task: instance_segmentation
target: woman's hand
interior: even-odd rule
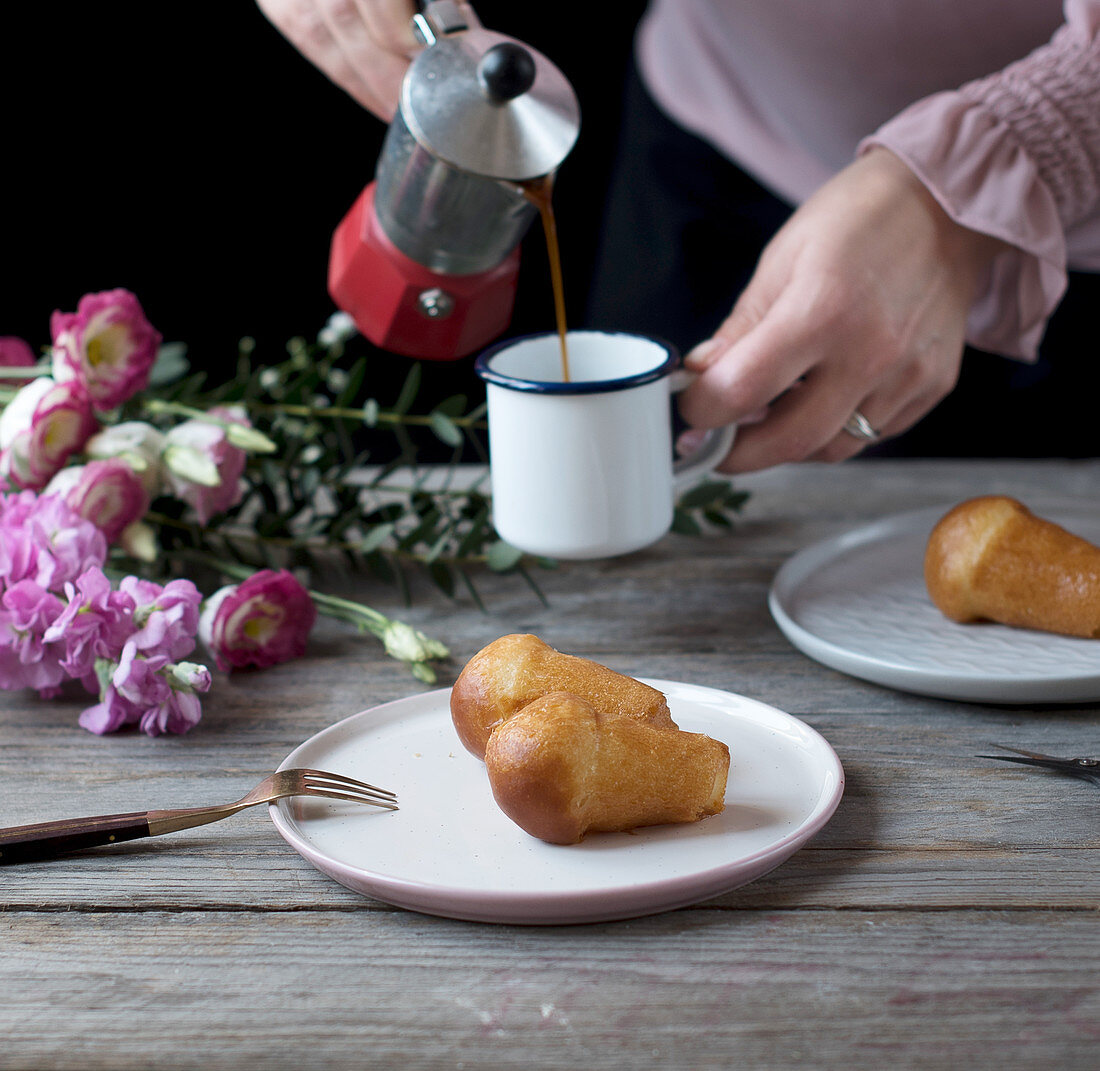
[[[409,57],[419,48],[411,28],[411,18],[416,10],[413,0],[257,0],[259,7],[268,18],[299,51],[333,81],[378,117],[388,122],[396,111],[402,79],[409,64]]]
[[[801,206],[765,249],[753,278],[714,337],[698,345],[684,361],[700,378],[681,395],[681,414],[694,426],[703,429],[740,421],[739,436],[721,468],[727,472],[745,472],[805,459],[837,461],[858,453],[867,443],[842,429],[857,409],[882,437],[894,436],[911,426],[953,389],[959,373],[967,313],[1000,242],[954,223],[909,169],[889,151],[877,147],[839,173]]]

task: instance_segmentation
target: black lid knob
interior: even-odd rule
[[[527,92],[533,84],[536,76],[536,64],[530,53],[518,43],[502,42],[487,50],[477,65],[477,77],[487,97],[495,103],[507,102]]]

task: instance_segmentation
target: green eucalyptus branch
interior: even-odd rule
[[[493,527],[490,497],[481,482],[468,487],[459,475],[468,456],[487,463],[485,407],[458,394],[428,408],[418,407],[423,370],[413,362],[394,397],[381,400],[372,389],[372,366],[385,355],[352,353],[352,335],[322,333],[317,342],[291,339],[284,360],[261,363],[251,339],[242,340],[235,377],[210,388],[202,375],[191,375],[179,347],[171,348],[154,380],[158,388],[137,399],[138,411],[165,426],[182,418],[212,420],[225,426],[228,438],[250,451],[242,502],[204,526],[189,521],[169,503],[158,502],[149,516],[167,555],[193,551],[218,559],[236,558],[247,568],[312,566],[333,555],[400,587],[409,599],[407,569],[423,573],[450,597],[465,589],[480,606],[475,575],[482,570],[518,576],[542,599],[532,573],[556,563],[524,554],[502,542]],[[674,513],[674,531],[691,534],[728,526],[745,497],[724,481],[710,480],[681,498]],[[416,435],[430,436],[452,450],[452,462],[434,465],[432,485],[418,465]],[[217,406],[242,408],[254,425],[251,430],[209,414]],[[363,436],[388,436],[388,454],[379,461],[373,459],[374,441]]]

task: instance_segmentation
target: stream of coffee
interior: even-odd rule
[[[570,382],[570,374],[565,303],[559,244],[555,218],[552,205],[553,175],[548,175],[521,183],[525,196],[539,211],[543,227],[549,260],[557,330],[560,342],[562,373],[562,382]]]

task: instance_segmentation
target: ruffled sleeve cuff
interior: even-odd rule
[[[904,161],[956,223],[1009,243],[994,259],[967,323],[967,342],[981,350],[1033,360],[1048,319],[1064,293],[1067,281],[1065,237],[1052,194],[1040,178],[1036,166],[1007,130],[986,108],[954,91],[931,96],[908,108],[860,144],[860,154],[875,146],[884,146]]]
[[[968,342],[982,349],[1026,359],[1034,358],[1047,321],[1064,292],[1067,280],[1067,244],[1081,266],[1095,268],[1100,250],[1090,248],[1100,236],[1100,54],[1097,38],[1100,7],[1096,0],[1068,0],[1067,22],[1049,43],[1003,71],[949,92],[937,93],[910,106],[861,143],[859,153],[880,145],[902,158],[956,223],[1009,243],[997,257],[969,317]]]

